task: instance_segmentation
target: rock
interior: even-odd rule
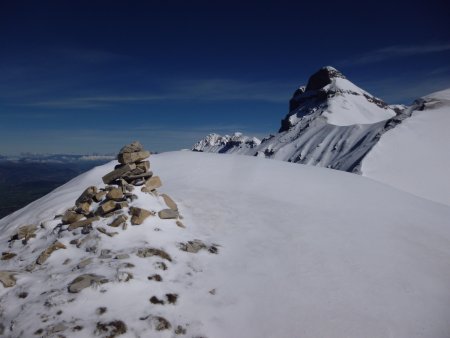
[[[113,188],[106,194],[106,198],[109,200],[119,201],[123,199],[124,195],[121,189],[117,188]]]
[[[99,192],[93,196],[93,200],[98,203],[102,201],[104,197],[107,193],[106,191],[101,191]]]
[[[92,258],[89,258],[85,259],[79,262],[77,266],[78,269],[81,269],[87,266],[92,263],[93,259]]]
[[[153,296],[148,300],[153,304],[155,304],[164,305],[164,301],[162,300],[161,300],[155,296]]]
[[[105,259],[112,258],[111,251],[112,250],[106,249],[102,249],[99,257],[101,259]]]
[[[162,183],[159,177],[160,176],[154,176],[145,181],[145,187],[142,189],[142,191],[147,192],[149,192],[158,188],[162,186]],[[145,188],[146,191],[144,191],[144,189]]]
[[[5,288],[12,287],[16,284],[16,280],[14,277],[15,273],[11,271],[0,271],[0,281],[3,285]]]
[[[133,279],[133,274],[129,272],[121,271],[120,270],[117,274],[117,280],[120,282],[127,282],[132,279]]]
[[[127,164],[137,162],[139,162],[149,157],[150,153],[147,151],[137,151],[139,152],[134,152],[120,153],[117,158],[120,164]]]
[[[37,227],[38,226],[30,224],[32,225],[25,225],[18,228],[16,233],[11,237],[11,240],[22,240],[26,241],[31,238],[36,236],[35,233],[37,229]]]
[[[118,235],[118,232],[108,232],[105,228],[101,227],[97,227],[96,230],[110,237],[114,237],[112,236]]]
[[[177,220],[176,223],[177,226],[183,228],[185,228],[185,226],[182,222]]]
[[[180,325],[179,325],[175,328],[174,333],[177,335],[185,335],[187,332],[187,330]]]
[[[118,209],[122,209],[130,207],[129,206],[129,204],[125,201],[121,201],[123,202],[118,202],[116,205]]]
[[[132,215],[131,220],[131,224],[135,225],[139,225],[142,224],[147,217],[154,215],[154,213],[145,209],[135,207],[131,207],[130,210],[130,214]]]
[[[70,224],[75,222],[78,221],[83,218],[83,215],[78,213],[74,211],[69,209],[64,214],[61,220],[63,224]]]
[[[66,249],[66,246],[60,242],[59,241],[55,241],[55,242],[42,252],[39,256],[36,261],[37,264],[42,265],[50,256],[54,251],[61,249]]]
[[[81,291],[83,289],[91,286],[92,285],[107,283],[109,281],[103,276],[102,276],[94,274],[83,274],[74,279],[69,285],[67,290],[71,293],[77,293]]]
[[[150,168],[150,162],[148,161],[144,161],[136,163],[136,167],[143,170],[143,172],[147,172]]]
[[[82,202],[77,205],[77,207],[76,211],[84,215],[86,215],[90,213],[90,209],[91,203],[89,202]]]
[[[124,176],[125,177],[127,181],[132,181],[144,178],[147,178],[152,177],[153,173],[154,172],[150,172],[152,171],[144,173],[139,174],[135,174]]]
[[[102,215],[102,216],[116,209],[116,204],[114,201],[110,200],[102,204],[97,208],[96,213],[98,215]]]
[[[152,316],[152,322],[154,326],[156,331],[158,331],[169,330],[171,327],[171,325],[169,321],[162,317],[158,316],[154,316],[153,318]]]
[[[97,315],[101,315],[107,312],[107,308],[105,307],[100,307],[96,309],[96,313]]]
[[[136,141],[133,142],[121,148],[121,149],[119,152],[119,154],[144,151],[142,150],[144,149],[140,142]]]
[[[178,298],[178,294],[171,293],[167,293],[169,294],[166,294],[166,298],[168,303],[171,304],[176,304]]]
[[[16,254],[11,252],[2,252],[1,260],[7,260],[11,259],[16,256]]]
[[[198,240],[192,240],[194,241],[189,241],[186,243],[181,243],[179,244],[179,248],[183,251],[185,251],[191,253],[196,253],[203,249],[206,249],[207,247],[202,241]]]
[[[69,225],[68,230],[71,231],[77,228],[81,227],[85,227],[92,224],[94,222],[99,220],[100,218],[97,216],[86,219],[78,221],[73,223]]]
[[[91,186],[87,188],[84,191],[76,201],[75,204],[77,206],[82,203],[88,202],[90,204],[94,195],[97,193],[97,189],[95,186]]]
[[[130,163],[122,166],[116,169],[105,175],[102,179],[105,184],[108,184],[128,173],[128,172],[133,170],[137,167],[134,163]]]
[[[124,223],[128,220],[128,216],[124,215],[121,215],[116,218],[113,222],[108,225],[111,227],[118,227]]]
[[[160,195],[164,200],[165,204],[171,209],[175,211],[178,211],[178,207],[176,203],[166,194],[162,194]]]
[[[127,332],[127,327],[125,323],[123,321],[119,320],[115,320],[107,323],[97,322],[96,327],[95,334],[100,335],[103,337],[109,338],[113,338],[123,334]]]
[[[135,254],[139,257],[143,258],[155,256],[158,256],[163,259],[167,260],[171,262],[172,260],[169,254],[168,254],[164,251],[160,249],[150,248],[140,248],[142,249],[138,249],[138,252]]]
[[[131,257],[127,254],[118,254],[120,255],[116,255],[115,259],[121,260],[122,259],[127,259]]]
[[[155,274],[151,276],[148,276],[148,280],[153,280],[159,282],[163,281],[162,280],[162,278],[159,274]]]
[[[158,216],[162,219],[176,219],[178,216],[179,215],[178,212],[172,209],[164,209],[158,212]]]

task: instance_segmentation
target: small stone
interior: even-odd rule
[[[121,260],[122,259],[126,259],[130,258],[129,254],[119,254],[115,256],[115,259]]]
[[[185,226],[181,221],[178,220],[177,219],[176,224],[178,227],[185,228]]]
[[[129,207],[129,204],[125,201],[120,202],[116,203],[117,208],[120,209],[124,209]]]
[[[84,191],[76,201],[74,205],[79,206],[79,204],[84,203],[86,202],[90,204],[94,195],[97,193],[97,189],[95,186],[91,186],[87,188]]]
[[[39,256],[36,261],[36,264],[42,265],[50,256],[54,251],[61,249],[66,249],[66,246],[60,242],[59,241],[55,241],[55,242],[42,252]]]
[[[102,177],[102,179],[105,184],[109,184],[115,180],[123,176],[127,173],[135,169],[136,167],[135,163],[131,163],[129,164],[123,165]]]
[[[100,218],[97,216],[86,219],[78,221],[73,223],[69,225],[68,230],[71,231],[77,228],[81,227],[85,227],[92,224],[94,222],[99,220]]]
[[[16,280],[14,277],[15,273],[11,271],[0,271],[0,281],[3,285],[6,288],[14,286],[16,284]]]
[[[61,220],[63,224],[70,224],[75,222],[78,221],[84,217],[83,215],[78,213],[73,210],[68,209],[64,214]]]
[[[97,315],[101,315],[107,312],[107,308],[105,307],[100,307],[96,309],[96,313]]]
[[[101,191],[99,192],[93,196],[93,200],[98,203],[102,201],[104,197],[107,193],[106,191]]]
[[[107,283],[109,281],[103,276],[102,276],[94,274],[83,274],[76,278],[70,283],[68,287],[68,291],[71,293],[77,293],[81,291],[83,289],[91,286],[92,285]]]
[[[61,332],[67,329],[67,327],[62,323],[58,323],[60,324],[57,324],[49,329],[49,333],[54,333]]]
[[[175,211],[178,211],[178,207],[176,203],[166,194],[162,194],[160,195],[164,200],[165,204],[171,209]]]
[[[154,213],[143,208],[131,207],[130,210],[130,212],[132,216],[131,220],[131,224],[135,225],[139,225],[143,223],[145,219],[149,217],[150,216],[154,215]]]
[[[157,256],[161,257],[163,259],[167,260],[171,262],[172,260],[169,254],[168,254],[164,251],[160,249],[150,248],[142,248],[137,250],[139,251],[135,254],[139,257],[144,258],[148,257]]]
[[[70,257],[69,259],[68,257],[67,260],[66,258],[62,264],[65,265],[69,264],[71,261]]]
[[[116,209],[116,202],[109,200],[99,206],[96,212],[96,214],[100,215],[104,215]]]
[[[200,250],[208,248],[207,247],[202,241],[198,240],[192,240],[194,241],[189,241],[186,243],[179,243],[179,246],[180,250],[185,251],[191,253],[198,253]]]
[[[90,202],[82,202],[84,203],[79,203],[76,210],[79,213],[86,215],[90,213],[90,209],[91,205]]]
[[[171,327],[171,323],[170,325],[169,321],[162,317],[156,316],[152,318],[152,321],[155,327],[155,330],[158,331],[169,330]]]
[[[123,321],[119,320],[115,320],[108,323],[104,323],[98,322],[96,325],[95,335],[101,335],[106,334],[105,338],[113,338],[123,334],[127,332],[127,327],[125,323]]]
[[[147,151],[138,151],[136,152],[129,152],[119,153],[117,159],[121,164],[127,164],[137,162],[144,160],[150,156],[150,153]]]
[[[85,259],[79,262],[77,266],[78,269],[81,269],[87,266],[92,263],[93,259],[92,258],[89,258]]]
[[[27,292],[21,292],[18,294],[18,298],[24,299],[25,298],[29,295],[28,294]]]
[[[163,262],[156,262],[154,265],[156,269],[159,269],[164,271],[167,270],[167,265]]]
[[[127,282],[132,279],[133,279],[133,275],[129,272],[121,271],[117,273],[117,280],[120,282]]]
[[[25,225],[18,228],[16,233],[12,236],[11,240],[22,240],[26,241],[31,238],[36,236],[35,233],[37,229],[37,226],[32,224],[28,225]]]
[[[118,227],[124,223],[128,220],[128,216],[124,215],[119,215],[112,223],[108,224],[111,227]]]
[[[107,249],[102,249],[100,253],[100,254],[99,258],[102,259],[107,259],[112,257],[111,252],[111,250]]]
[[[118,232],[108,232],[105,228],[101,227],[97,227],[96,230],[110,237],[114,237],[112,236],[118,235]]]
[[[175,334],[180,335],[185,335],[187,331],[187,330],[180,325],[178,325],[174,331]]]
[[[7,260],[11,259],[17,255],[17,254],[10,252],[2,252],[1,260]]]
[[[118,188],[113,188],[106,194],[106,198],[110,200],[118,201],[122,200],[124,196],[122,190]]]
[[[148,276],[148,280],[153,280],[157,282],[161,282],[162,281],[162,277],[158,274],[155,274],[151,276]]]
[[[143,151],[143,149],[144,149],[142,145],[139,141],[135,141],[125,146],[120,149],[119,154],[135,152]]]
[[[172,209],[164,209],[158,212],[158,214],[159,218],[164,219],[176,219],[178,216],[179,215],[178,212]]]
[[[166,298],[168,303],[171,304],[176,304],[178,297],[178,295],[173,293],[168,293],[167,295],[166,293]]]
[[[158,188],[162,186],[162,183],[159,177],[160,176],[152,176],[152,177],[147,180],[146,180],[144,189],[148,190],[144,192],[149,192]]]
[[[152,296],[149,301],[153,304],[155,304],[164,305],[164,301],[159,299],[155,296]]]

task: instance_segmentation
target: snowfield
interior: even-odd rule
[[[44,197],[0,221],[0,250],[19,253],[14,259],[1,262],[1,270],[16,270],[17,284],[11,288],[0,287],[0,320],[8,337],[31,337],[38,328],[47,329],[61,323],[67,328],[59,333],[67,337],[92,337],[98,321],[122,320],[129,330],[120,337],[207,337],[212,338],[289,337],[450,337],[450,207],[421,198],[360,176],[334,170],[246,156],[199,153],[182,151],[154,155],[150,159],[153,172],[161,177],[164,185],[158,191],[168,193],[178,204],[186,229],[177,227],[174,221],[149,218],[142,225],[129,227],[112,238],[103,236],[100,246],[121,253],[129,253],[130,258],[123,261],[135,264],[128,269],[135,277],[127,282],[108,275],[111,282],[73,294],[67,293],[67,284],[80,274],[75,265],[89,254],[70,245],[71,233],[59,239],[68,248],[54,252],[45,264],[31,273],[23,270],[46,245],[54,240],[51,229],[57,222],[52,218],[69,208],[86,187],[101,184],[101,177],[113,168],[115,161],[81,175]],[[19,225],[46,223],[28,245],[36,248],[32,253],[19,242],[8,248],[8,239]],[[163,249],[173,257],[166,271],[155,270],[155,258],[138,258],[133,251],[144,244]],[[218,244],[218,254],[206,252],[190,253],[179,250],[176,243],[199,239],[208,244]],[[108,274],[115,262],[90,255],[94,262],[85,268],[89,273]],[[151,304],[148,299],[154,295],[159,297],[168,291],[179,295],[176,305]],[[156,197],[138,192],[137,205],[151,209],[161,208]],[[171,323],[171,330],[156,331],[152,316],[162,316]],[[157,283],[146,278],[156,272],[160,273],[164,281]],[[175,335],[174,330],[179,324],[186,329],[186,335]],[[17,298],[18,293],[26,290],[29,294],[26,299]],[[95,309],[107,306],[107,312],[99,316]],[[81,331],[73,332],[75,325],[83,326]],[[62,264],[69,257],[70,263]],[[118,272],[125,270],[118,265]]]
[[[411,107],[412,115],[401,124],[384,134],[363,161],[361,170],[363,175],[431,200],[450,205],[450,134],[449,130],[450,124],[450,89],[428,95],[418,101]]]

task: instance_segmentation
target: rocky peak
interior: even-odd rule
[[[322,68],[312,75],[309,79],[306,87],[306,91],[313,90],[317,90],[321,89],[332,82],[332,79],[337,78],[347,79],[344,75],[336,69],[330,66],[327,66]]]

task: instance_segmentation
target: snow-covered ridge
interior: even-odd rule
[[[253,148],[259,145],[261,142],[258,138],[245,136],[241,133],[237,132],[231,136],[227,135],[223,136],[213,133],[206,136],[206,137],[195,144],[192,150],[195,151],[199,151],[216,152],[220,153],[224,152],[231,153],[244,153]]]
[[[112,162],[83,174],[46,196],[0,221],[0,250],[18,253],[17,257],[2,262],[2,270],[15,270],[17,282],[13,288],[5,288],[0,284],[0,323],[6,337],[58,336],[73,337],[103,337],[107,335],[103,330],[120,321],[127,326],[126,332],[116,337],[193,337],[237,338],[270,337],[391,337],[405,338],[428,337],[448,337],[450,333],[447,315],[450,311],[450,230],[448,226],[450,208],[412,195],[359,176],[332,170],[246,156],[242,157],[190,152],[174,152],[151,156],[152,170],[160,175],[164,191],[176,200],[186,228],[179,228],[171,221],[150,217],[141,225],[129,227],[112,238],[102,235],[101,246],[124,259],[78,250],[70,242],[72,236],[57,238],[68,248],[55,251],[39,269],[29,272],[24,269],[41,251],[29,252],[17,241],[10,248],[7,241],[17,228],[25,224],[45,224],[28,243],[34,248],[43,249],[54,239],[54,216],[70,207],[87,186],[102,184],[101,177],[113,169],[117,162]],[[103,274],[117,267],[109,283],[87,287],[76,294],[69,293],[66,286],[81,273]],[[213,255],[204,250],[195,254],[181,251],[176,244],[194,239],[220,244],[219,254]],[[173,258],[164,271],[156,267],[157,257],[138,257],[135,248],[150,246],[164,250]],[[161,208],[163,200],[151,195],[139,195],[140,207]],[[178,294],[176,304],[167,303],[165,294]],[[93,257],[90,265],[78,264],[87,256]],[[164,304],[152,304],[151,296],[164,300]],[[165,318],[171,326],[162,325],[158,318]],[[163,281],[148,279],[159,273]]]

